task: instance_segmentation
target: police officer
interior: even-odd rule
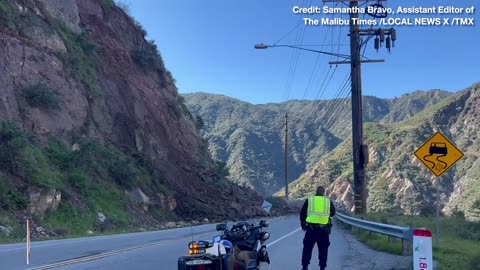
[[[300,220],[302,229],[306,231],[303,243],[302,262],[303,270],[307,270],[310,263],[313,247],[317,244],[319,255],[319,262],[320,270],[326,269],[328,253],[328,248],[330,244],[329,239],[329,235],[331,231],[331,217],[335,215],[335,208],[330,199],[324,197],[325,189],[323,186],[319,186],[316,191],[316,195],[308,198],[305,202],[300,213]]]

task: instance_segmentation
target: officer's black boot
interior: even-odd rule
[[[303,265],[302,268],[302,270],[308,270],[308,265]]]
[[[325,270],[327,268],[323,267],[320,267],[320,270]]]

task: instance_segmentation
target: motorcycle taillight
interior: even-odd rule
[[[234,269],[240,269],[240,265],[236,263],[234,265]]]
[[[206,270],[207,269],[206,266],[197,266],[196,270]]]

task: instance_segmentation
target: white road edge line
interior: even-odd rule
[[[272,242],[268,244],[267,243],[267,247],[269,247],[275,244],[289,236],[299,231],[300,229],[301,231],[301,228],[297,228],[297,229],[283,236]]]

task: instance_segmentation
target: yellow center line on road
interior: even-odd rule
[[[123,249],[90,256],[86,256],[81,258],[74,259],[63,261],[56,263],[25,269],[28,270],[45,270],[74,264],[86,262],[101,259],[119,254],[136,250],[150,247],[159,246],[170,243],[190,238],[193,236],[201,236],[210,234],[215,231],[210,232],[202,233],[171,240],[163,240],[158,242],[137,246],[132,247]]]

